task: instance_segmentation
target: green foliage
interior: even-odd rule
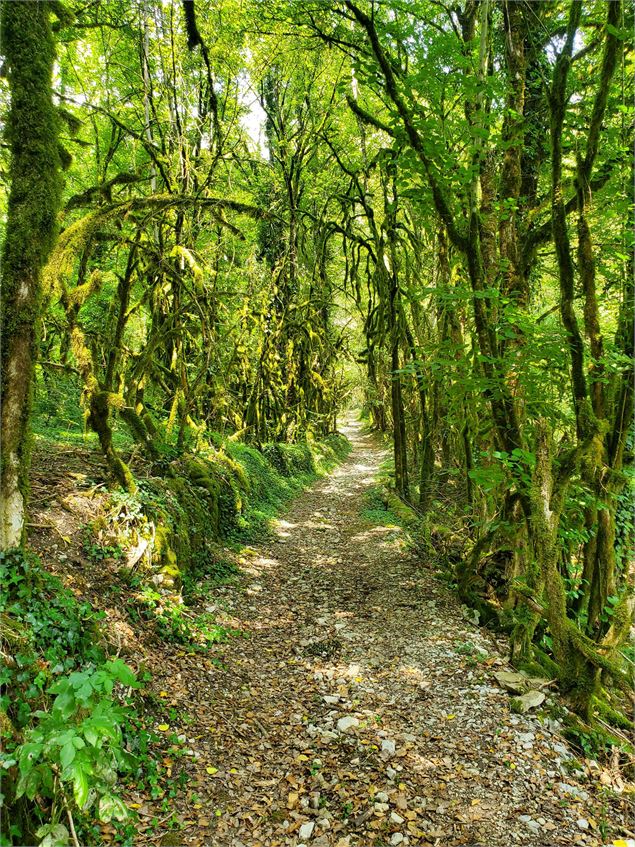
[[[579,722],[574,719],[570,719],[566,723],[563,731],[566,738],[588,759],[600,759],[609,756],[617,749],[630,753],[634,750],[633,745],[625,743],[622,739],[601,727],[593,727]]]
[[[319,441],[296,444],[284,444],[266,445],[262,451],[239,442],[227,442],[225,448],[234,461],[242,467],[249,482],[249,490],[245,497],[244,511],[229,530],[223,528],[223,535],[235,543],[249,543],[267,536],[271,521],[285,504],[304,487],[342,461],[350,449],[350,445],[346,439],[335,434]]]
[[[536,458],[532,452],[515,447],[510,453],[498,450],[481,452],[481,458],[484,466],[469,471],[470,478],[486,492],[495,491],[506,480],[512,480],[516,485],[524,488],[528,487],[531,481],[531,473],[535,465]],[[491,463],[492,458],[495,462]]]
[[[226,640],[228,637],[240,634],[237,630],[224,627],[216,623],[213,615],[209,613],[193,615],[184,604],[173,597],[161,593],[135,580],[130,584],[132,588],[138,587],[136,593],[125,602],[132,621],[142,620],[154,623],[158,635],[166,641],[185,645],[193,651],[205,651],[211,644]]]
[[[67,812],[74,816],[78,827],[87,826],[93,816],[102,821],[125,819],[129,813],[118,795],[117,775],[139,768],[127,750],[123,727],[135,715],[125,696],[125,690],[140,688],[134,672],[120,659],[108,660],[100,644],[99,621],[104,617],[87,603],[80,603],[59,579],[49,574],[33,554],[18,549],[0,552],[0,620],[4,644],[10,649],[11,660],[3,666],[1,707],[7,716],[1,766],[8,776],[3,789],[9,808],[22,810],[15,820],[23,822],[4,836],[28,837],[21,827],[37,829],[36,835],[44,845],[66,844],[69,834],[59,817]]]
[[[184,576],[182,588],[182,595],[186,604],[190,604],[201,597],[215,587],[233,582],[240,573],[240,569],[234,562],[208,551],[202,551],[201,555],[194,556],[190,568]]]
[[[384,499],[380,488],[373,488],[365,497],[367,505],[362,512],[362,517],[375,525],[382,526],[399,526],[399,519],[392,513]]]
[[[68,805],[71,796],[76,811],[85,812],[96,804],[98,818],[106,823],[112,819],[123,820],[127,817],[127,808],[114,793],[118,772],[132,770],[135,760],[125,751],[121,727],[125,714],[125,707],[115,704],[112,694],[116,683],[136,689],[139,685],[134,674],[123,661],[116,659],[93,668],[75,672],[59,680],[47,689],[47,693],[56,695],[49,711],[38,710],[35,714],[35,725],[25,733],[25,740],[13,752],[20,774],[16,789],[16,800],[24,795],[31,801],[38,795]]]
[[[0,552],[0,619],[5,643],[12,645],[15,665],[5,664],[1,674],[4,691],[1,702],[3,708],[18,728],[28,724],[35,704],[41,701],[47,685],[59,675],[75,669],[86,663],[100,662],[103,658],[103,652],[98,643],[97,624],[104,614],[94,611],[89,603],[78,603],[73,594],[63,586],[60,580],[47,572],[33,554],[18,549]]]
[[[119,543],[108,545],[95,542],[89,528],[85,528],[83,546],[83,551],[86,556],[92,563],[97,564],[106,559],[111,559],[118,561],[123,558],[124,552]]]
[[[195,9],[204,50],[187,50],[183,4],[154,4],[152,13],[115,1],[74,7],[68,17],[59,4],[3,4],[9,88],[0,88],[13,160],[5,166],[12,186],[4,255],[10,294],[19,290],[25,266],[38,270],[53,241],[61,190],[65,224],[46,271],[47,298],[34,297],[23,329],[41,326],[34,429],[48,440],[83,440],[80,406],[98,398],[86,420],[100,435],[109,470],[132,491],[125,459],[141,479],[135,494],[112,493],[113,519],[86,538],[84,554],[97,565],[147,541],[137,571],[151,571],[160,591],[140,583],[131,613],[154,621],[163,637],[200,646],[216,638],[215,625],[164,599],[165,590],[194,596],[199,577],[218,582],[233,575],[216,563],[210,539],[237,544],[265,536],[271,519],[293,494],[342,457],[342,441],[328,434],[353,391],[371,413],[374,427],[392,435],[398,491],[424,512],[427,549],[446,550],[446,538],[458,535],[476,551],[467,563],[456,548],[447,557],[476,604],[505,606],[499,617],[514,621],[512,650],[530,651],[530,642],[572,659],[555,667],[602,667],[606,644],[592,660],[565,634],[579,631],[598,644],[610,629],[621,642],[627,634],[628,558],[633,539],[630,363],[632,359],[632,199],[628,188],[634,56],[622,47],[633,13],[621,4],[524,4],[465,5],[460,21],[440,3],[418,0],[404,11],[387,4],[321,2],[319,16],[304,2],[200,1]],[[67,672],[61,649],[66,614],[72,656],[85,621],[75,625],[65,600],[47,610],[36,594],[12,599],[13,637],[28,644],[7,674],[23,693],[21,724],[55,677]],[[412,529],[419,518],[396,497],[387,509],[371,498],[363,517]],[[67,113],[52,107],[50,72],[55,59]],[[246,89],[257,91],[267,119],[253,132],[258,115],[242,97]],[[563,53],[569,16],[576,32],[574,63]],[[515,610],[514,584],[541,610]],[[75,132],[72,162],[56,143]],[[439,512],[452,518],[452,533],[439,523]],[[65,187],[59,178],[62,163],[69,165]],[[48,13],[62,16],[53,32]],[[14,454],[27,457],[25,438]]]

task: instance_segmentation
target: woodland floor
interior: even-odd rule
[[[151,687],[164,714],[155,723],[180,733],[186,755],[164,767],[187,771],[191,780],[169,808],[131,789],[127,797],[140,811],[138,844],[225,845],[229,847],[308,844],[312,847],[367,845],[599,845],[629,834],[626,799],[601,786],[612,782],[609,771],[577,762],[554,721],[510,714],[508,695],[496,685],[492,672],[507,668],[505,640],[473,625],[440,574],[417,556],[399,527],[377,519],[367,509],[378,466],[386,458],[383,446],[352,424],[346,430],[354,449],[345,463],[296,499],[278,522],[270,540],[241,554],[243,575],[236,583],[218,588],[201,605],[246,634],[213,647],[207,655],[189,654],[177,646],[160,642],[130,624],[106,590],[107,572],[91,575],[79,560],[69,564],[76,589],[106,610],[123,655],[133,666],[143,661],[153,676]],[[35,526],[35,546],[63,545],[64,525],[55,532]],[[73,519],[68,512],[55,515],[48,504],[38,519],[44,524]],[[184,828],[167,834],[161,822],[173,815]],[[57,473],[49,464],[47,485]]]

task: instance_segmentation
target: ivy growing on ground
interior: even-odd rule
[[[5,649],[1,697],[3,748],[0,760],[3,775],[3,801],[12,811],[11,820],[2,822],[1,844],[28,843],[37,837],[42,847],[60,847],[76,839],[91,822],[126,822],[130,813],[120,795],[118,783],[119,776],[140,771],[140,759],[129,750],[130,742],[126,729],[136,718],[130,694],[142,685],[133,671],[121,658],[109,659],[100,643],[99,623],[104,613],[93,611],[89,603],[79,602],[60,580],[46,571],[36,555],[17,549],[0,553],[0,621]]]

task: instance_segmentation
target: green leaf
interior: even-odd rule
[[[19,779],[16,791],[16,798],[19,798],[25,794],[28,799],[33,800],[38,792],[39,786],[40,786],[41,776],[38,769],[34,768]]]
[[[94,747],[98,746],[100,735],[96,732],[94,728],[90,727],[86,727],[84,730],[84,735],[88,744]]]
[[[79,808],[83,808],[88,800],[89,792],[89,786],[88,775],[85,769],[80,762],[74,762],[70,767],[67,772],[72,778],[74,798]]]
[[[60,751],[60,761],[63,768],[67,767],[73,762],[76,753],[76,749],[73,743],[69,742],[62,747]]]
[[[77,690],[76,695],[77,699],[85,703],[88,702],[93,695],[93,688],[89,681],[87,681]]]
[[[116,659],[106,663],[106,667],[118,681],[122,683],[123,686],[136,688],[140,687],[135,675],[131,668],[121,659]]]
[[[56,697],[53,706],[53,711],[57,711],[63,720],[67,720],[75,711],[75,698],[73,692],[69,689],[63,691]]]
[[[16,752],[19,757],[19,767],[20,773],[24,775],[33,768],[43,749],[43,743],[30,742],[22,745]]]
[[[102,822],[107,823],[111,821],[113,817],[119,821],[125,820],[128,816],[128,811],[122,800],[112,795],[104,795],[101,799],[99,805],[99,818]]]
[[[69,833],[66,827],[62,824],[47,824],[39,828],[36,832],[36,836],[40,841],[39,847],[66,847],[69,843]]]

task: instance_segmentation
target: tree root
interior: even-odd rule
[[[606,700],[597,697],[593,699],[593,707],[602,718],[609,724],[614,727],[627,730],[632,732],[635,728],[635,723],[621,711],[610,705]]]

